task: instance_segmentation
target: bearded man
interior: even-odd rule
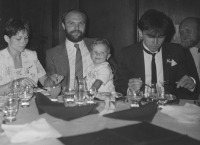
[[[46,51],[46,71],[48,75],[54,74],[56,72],[61,75],[65,76],[64,80],[62,81],[61,85],[66,87],[67,88],[74,88],[74,81],[77,75],[81,80],[85,75],[86,77],[86,71],[89,65],[93,64],[92,63],[89,52],[91,44],[93,43],[94,39],[85,38],[86,19],[87,19],[85,14],[78,10],[68,10],[63,14],[62,21],[62,26],[66,34],[66,38],[65,42],[57,46]]]
[[[187,92],[189,93],[182,92],[182,95],[181,95],[183,99],[198,99],[200,92],[200,19],[198,18],[193,17],[189,17],[182,20],[182,22],[180,24],[179,30],[182,46],[186,49],[184,49],[186,57],[186,67],[187,67],[189,71],[189,75],[192,77],[196,80],[196,87],[194,91],[192,92]]]

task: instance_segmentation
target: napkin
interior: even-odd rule
[[[8,137],[12,143],[18,143],[33,142],[41,140],[47,138],[57,138],[61,137],[61,134],[51,126],[50,126],[44,118],[42,118],[40,119],[27,124],[21,125],[10,125],[2,124],[2,128],[5,132],[5,133]]]
[[[112,129],[106,129],[96,132],[81,135],[66,137],[62,137],[58,139],[64,144],[77,145],[81,144],[86,145],[156,145],[185,145],[190,144],[195,145],[199,145],[199,141],[196,140],[189,137],[188,136],[177,133],[149,123],[138,123],[140,124],[131,125],[123,127]]]
[[[187,103],[183,106],[176,106],[170,105],[172,106],[168,105],[160,107],[162,108],[161,112],[166,114],[176,119],[177,121],[185,123],[189,123],[200,122],[200,107],[197,106],[193,104]]]
[[[116,105],[115,107],[115,102],[113,102],[109,100],[105,100],[105,106],[104,110],[103,110],[98,114],[101,116],[102,116],[106,114],[113,113],[115,111]]]
[[[94,104],[83,106],[66,107],[65,108],[64,103],[53,102],[41,93],[37,93],[36,96],[36,102],[39,113],[40,114],[44,113],[48,113],[48,114],[57,118],[59,118],[68,121],[85,116],[93,113],[97,113],[96,106],[97,108],[98,104]]]
[[[106,117],[118,119],[125,120],[134,120],[138,121],[151,122],[157,110],[157,103],[155,102],[151,102],[153,103],[150,103],[146,105],[140,106],[142,107],[133,108],[126,110],[121,111],[108,114],[104,115]]]

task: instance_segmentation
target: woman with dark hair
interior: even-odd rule
[[[25,48],[28,42],[29,33],[30,31],[28,22],[24,21],[25,20],[12,18],[11,19],[7,21],[4,27],[4,38],[8,45],[7,48],[4,49],[0,51],[0,95],[5,95],[9,93],[10,91],[10,87],[9,87],[12,81],[17,79],[20,83],[22,85],[28,85],[37,86],[38,79],[43,86],[48,86],[53,85],[59,83],[63,78],[63,76],[60,76],[56,74],[51,75],[49,79],[49,76],[48,78],[45,71],[38,59],[35,51],[32,51]]]

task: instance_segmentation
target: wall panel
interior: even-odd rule
[[[137,0],[79,0],[79,8],[84,11],[87,15],[89,19],[89,22],[87,30],[87,36],[92,38],[104,38],[108,39],[114,49],[113,48],[115,58],[117,59],[120,54],[120,52],[121,48],[132,44],[136,43],[136,39],[137,35],[136,30],[137,10],[136,8],[137,4]]]

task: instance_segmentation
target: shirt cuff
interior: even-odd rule
[[[194,78],[189,76],[194,82],[195,85],[194,88],[190,89],[187,89],[192,92],[193,92],[196,87],[196,82]]]

